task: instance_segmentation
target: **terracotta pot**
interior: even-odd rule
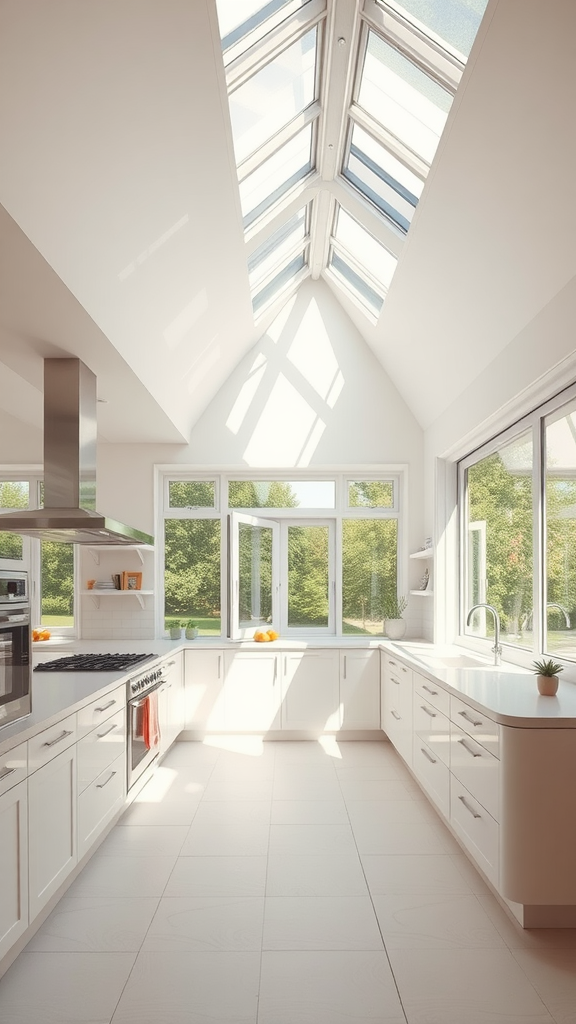
[[[541,695],[553,696],[557,693],[559,682],[558,676],[549,676],[537,675],[537,682],[538,690]]]
[[[386,636],[390,639],[395,640],[401,639],[404,635],[406,630],[406,623],[404,619],[401,618],[397,619],[384,619],[384,628]]]

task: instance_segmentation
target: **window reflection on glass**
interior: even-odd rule
[[[219,519],[169,519],[165,521],[165,610],[166,626],[193,619],[201,635],[221,635],[221,616],[220,611],[221,593],[220,589],[221,571],[221,523]]]
[[[288,528],[288,627],[327,628],[329,616],[329,527],[324,525],[312,526],[290,526]]]
[[[245,629],[272,622],[272,529],[239,522],[239,627]]]
[[[257,151],[282,128],[307,107],[315,98],[315,75],[317,30],[315,28],[291,45],[230,95],[229,100],[235,154],[237,165]]]
[[[466,614],[473,604],[485,602],[495,607],[500,616],[503,642],[531,649],[533,630],[533,500],[532,496],[533,456],[531,433],[527,433],[471,466],[467,472],[467,504],[466,517],[467,543],[464,548],[466,560]],[[476,611],[466,632],[484,637],[493,637],[493,616],[481,609]]]
[[[546,491],[546,627],[544,649],[564,658],[576,659],[576,411],[565,408],[545,421]]]
[[[451,95],[415,65],[372,31],[369,31],[367,46],[358,100],[359,105],[413,152],[430,164],[434,156],[452,101]]]
[[[216,0],[222,47],[225,51],[247,37],[256,34],[256,38],[261,38],[273,27],[278,24],[295,10],[303,6],[306,0],[251,0]]]
[[[245,228],[249,226],[294,185],[303,178],[312,168],[311,150],[312,134],[312,125],[309,125],[266,160],[253,172],[240,182],[240,196]]]
[[[215,481],[169,481],[169,508],[215,508]]]
[[[465,57],[467,58],[487,5],[487,0],[402,0],[401,5],[407,13]]]
[[[398,524],[396,519],[344,519],[342,525],[342,633],[382,635],[385,599],[397,594],[397,558]]]
[[[74,624],[74,545],[50,541],[41,541],[41,625],[47,627],[61,627],[72,628]]]
[[[371,136],[356,124],[352,131],[350,151],[343,175],[383,213],[402,230],[407,232],[423,187],[424,182]]]

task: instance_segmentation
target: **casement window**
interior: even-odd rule
[[[459,463],[460,545],[461,571],[460,635],[493,640],[493,615],[481,607],[467,624],[469,609],[476,604],[489,604],[497,610],[501,623],[501,641],[507,646],[537,654],[543,653],[576,662],[576,387],[570,387]]]
[[[284,636],[383,635],[383,600],[392,593],[397,594],[403,477],[399,472],[351,476],[343,473],[322,477],[245,476],[222,474],[206,477],[165,473],[163,477],[164,617],[166,628],[175,619],[194,619],[203,635],[226,635],[236,639],[252,637],[257,628],[273,628]]]
[[[74,592],[75,570],[75,546],[51,541],[39,541],[8,532],[0,532],[0,565],[12,568],[20,567],[29,571],[31,583],[31,602],[33,625],[41,625],[58,634],[75,635],[75,605]],[[40,477],[23,473],[10,479],[6,478],[0,479],[0,511],[7,512],[20,509],[41,507],[43,498],[43,486]]]

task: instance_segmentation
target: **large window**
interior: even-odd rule
[[[210,481],[167,474],[164,480],[165,598],[165,623],[168,627],[174,619],[193,619],[203,635],[227,634],[236,638],[251,637],[259,627],[273,628],[284,635],[383,634],[383,602],[398,591],[401,491],[399,474],[364,478],[337,473],[328,478],[244,477],[223,474]]]
[[[519,424],[460,462],[459,477],[461,540],[461,634],[494,640],[494,616],[486,607],[469,614],[474,605],[490,605],[497,611],[502,627],[501,639],[505,645],[524,649],[532,655],[544,654],[576,662],[576,385],[525,417]]]

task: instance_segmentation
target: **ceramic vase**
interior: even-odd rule
[[[404,619],[400,618],[396,619],[384,619],[384,630],[387,637],[392,640],[396,640],[400,639],[404,636],[406,629],[406,623]]]
[[[186,639],[195,639],[198,635],[198,628],[194,627],[186,627],[185,633]]]
[[[559,682],[558,676],[549,676],[537,675],[537,682],[538,690],[541,695],[553,696],[557,693]]]

